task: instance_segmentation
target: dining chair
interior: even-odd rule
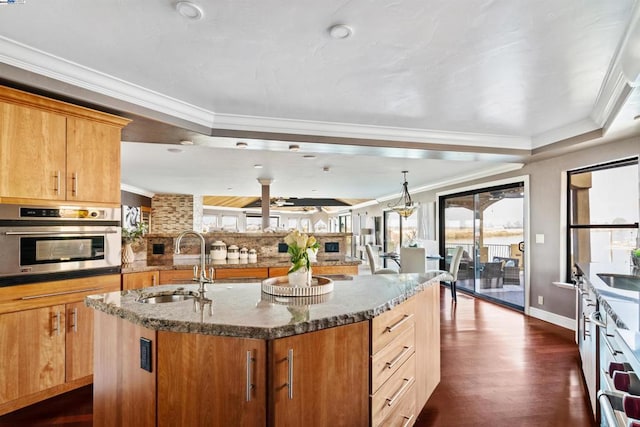
[[[397,270],[390,268],[379,268],[381,269],[376,268],[376,263],[375,261],[376,257],[374,255],[373,250],[370,244],[366,244],[365,246],[371,271],[371,274],[398,274]]]
[[[453,302],[457,303],[456,284],[459,269],[464,249],[462,246],[457,246],[452,256],[450,266],[448,271],[440,271],[446,273],[444,277],[440,280],[443,282],[449,282],[451,291],[452,298]]]

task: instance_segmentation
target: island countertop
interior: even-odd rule
[[[208,308],[195,312],[194,300],[157,304],[145,304],[137,301],[142,294],[157,294],[182,288],[186,291],[197,291],[197,284],[169,285],[89,296],[85,300],[86,305],[107,314],[117,316],[149,329],[178,332],[262,339],[274,339],[359,322],[373,318],[401,303],[429,286],[439,286],[441,273],[431,272],[419,274],[355,276],[352,281],[334,281],[334,290],[327,294],[315,297],[278,297],[261,292],[261,283],[221,284],[207,285],[206,297],[213,300],[211,314]]]

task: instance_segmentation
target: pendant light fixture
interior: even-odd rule
[[[400,198],[393,204],[388,204],[387,206],[396,212],[398,212],[401,217],[406,218],[410,217],[413,213],[417,207],[413,202],[410,194],[408,190],[408,184],[406,179],[406,175],[409,171],[402,171],[404,179],[404,182],[402,186],[402,192]]]

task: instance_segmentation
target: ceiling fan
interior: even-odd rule
[[[276,198],[271,198],[270,203],[271,207],[293,206],[294,204],[293,202],[287,201],[287,199],[280,197]]]

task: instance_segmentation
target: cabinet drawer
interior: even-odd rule
[[[232,278],[241,279],[245,278],[248,279],[266,279],[268,276],[268,270],[265,266],[265,268],[238,268],[216,269],[215,272],[215,278],[218,279]]]
[[[416,385],[411,385],[407,391],[407,395],[391,411],[387,417],[382,423],[386,427],[401,427],[414,426],[416,419],[416,401],[414,391]]]
[[[403,364],[407,360],[415,353],[415,329],[412,324],[411,327],[403,332],[384,348],[373,356],[371,365],[372,375],[372,393],[375,393],[385,381],[395,373]]]
[[[191,284],[193,281],[193,271],[194,270],[190,269],[178,270],[161,270],[159,273],[159,284]]]
[[[371,407],[372,413],[372,425],[376,426],[379,425],[393,413],[399,407],[404,405],[406,399],[413,400],[415,405],[415,387],[412,386],[415,384],[415,355],[412,355],[398,370],[398,371],[389,378],[372,397],[372,403]]]
[[[400,335],[407,330],[414,327],[415,321],[415,299],[411,298],[393,309],[377,317],[372,320],[372,354],[375,354],[391,342],[396,337]]]

